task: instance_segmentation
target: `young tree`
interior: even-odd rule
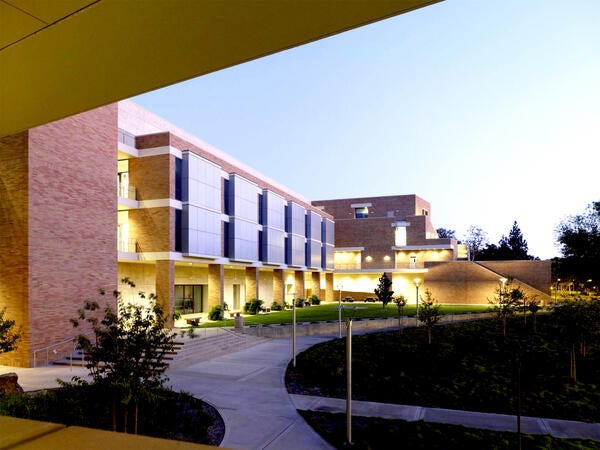
[[[487,233],[479,227],[475,226],[470,226],[468,230],[466,235],[465,240],[469,248],[470,254],[470,260],[475,261],[479,253],[488,243]]]
[[[574,300],[562,301],[555,304],[552,309],[552,317],[561,330],[561,336],[569,348],[570,368],[570,377],[573,381],[577,381],[577,354],[579,353],[582,357],[586,357],[586,342],[598,332],[598,327],[600,323],[600,303],[596,300],[588,301],[580,299]]]
[[[391,290],[392,282],[388,277],[385,271],[382,276],[379,278],[379,282],[377,287],[374,291],[375,294],[382,303],[384,309],[387,304],[391,301],[394,291]]]
[[[6,307],[1,309],[0,310],[0,353],[5,353],[13,351],[17,348],[17,343],[21,337],[22,333],[21,327],[17,328],[15,321],[7,318],[5,318],[6,311]]]
[[[430,290],[426,288],[425,293],[425,299],[421,298],[420,305],[418,312],[418,320],[424,324],[427,330],[428,340],[428,344],[431,344],[432,340],[432,327],[441,319],[440,306],[435,299],[434,299]]]
[[[506,336],[508,318],[514,314],[523,304],[527,299],[520,286],[512,287],[513,280],[510,278],[504,281],[500,287],[495,290],[496,295],[488,302],[493,305],[492,309],[501,321],[502,325],[503,336]]]
[[[78,336],[78,345],[87,355],[87,366],[94,383],[104,386],[113,398],[113,431],[117,429],[117,398],[123,406],[123,431],[127,432],[130,402],[134,407],[134,433],[137,433],[138,411],[138,401],[145,396],[150,396],[155,389],[162,388],[167,379],[164,374],[168,367],[165,356],[174,349],[175,334],[166,330],[168,318],[156,302],[156,295],[150,294],[147,298],[144,293],[139,292],[140,302],[136,304],[122,301],[120,292],[116,291],[112,294],[118,299],[118,314],[109,306],[105,307],[103,317],[99,319],[96,312],[101,308],[97,302],[85,301],[77,319],[71,319],[73,326],[77,327],[82,321],[92,325],[93,333],[93,340],[83,334]],[[121,280],[130,286],[135,287],[133,283],[127,279]]]
[[[399,326],[399,334],[403,334],[403,315],[404,308],[406,305],[407,301],[403,295],[394,298],[393,300],[397,307]]]
[[[536,326],[537,328],[537,319],[536,321],[538,311],[540,310],[539,300],[537,298],[533,297],[534,298],[530,298],[526,303],[526,306],[532,316],[532,324],[533,332],[536,333],[537,331]]]

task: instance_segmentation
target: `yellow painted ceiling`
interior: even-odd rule
[[[434,3],[438,0],[0,0],[0,137],[103,105],[296,46]]]

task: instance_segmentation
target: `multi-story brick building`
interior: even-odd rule
[[[550,265],[549,261],[475,262],[467,261],[467,246],[459,244],[455,239],[439,238],[431,220],[431,204],[416,195],[396,195],[390,196],[313,201],[313,205],[333,216],[335,223],[334,286],[339,296],[359,300],[373,296],[379,278],[384,271],[392,278],[395,295],[402,294],[412,302],[416,302],[416,286],[430,288],[437,299],[444,303],[486,303],[494,294],[500,278],[515,277],[529,295],[537,295],[542,301],[547,298],[550,284]]]
[[[311,205],[307,199],[127,100],[0,139],[1,206],[0,227],[1,245],[0,306],[23,327],[24,334],[17,351],[0,357],[2,362],[18,365],[31,365],[38,356],[47,361],[47,355],[77,334],[69,322],[85,299],[92,297],[98,288],[116,290],[118,279],[127,277],[136,283],[135,291],[155,292],[170,317],[176,311],[186,314],[206,313],[213,305],[227,303],[232,310],[239,310],[247,299],[262,298],[266,304],[314,294],[322,298],[333,297],[333,217]],[[127,290],[125,297],[135,294]]]

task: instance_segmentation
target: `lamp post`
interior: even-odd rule
[[[339,293],[338,302],[338,337],[341,338],[342,332],[342,314],[341,301],[341,297],[343,285],[341,283],[337,285]]]
[[[296,302],[295,300],[296,294],[294,291],[292,300],[293,308],[292,306],[293,312],[293,319],[292,340],[292,346],[293,362],[293,366],[295,369],[296,365]]]
[[[352,445],[352,317],[346,317],[346,361],[347,365],[346,369],[347,377],[347,388],[346,411],[346,441],[348,445]]]
[[[421,282],[421,279],[419,278],[415,278],[414,281],[416,289],[416,315],[415,317],[416,323],[418,326],[418,316],[419,296],[419,286]]]

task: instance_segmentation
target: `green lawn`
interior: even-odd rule
[[[397,318],[397,308],[395,304],[388,304],[384,309],[381,303],[370,303],[354,302],[352,303],[343,303],[343,308],[351,308],[344,311],[342,314],[351,313],[353,318]],[[326,303],[324,304],[295,309],[297,322],[338,321],[338,303]],[[244,318],[245,325],[256,325],[260,324],[264,325],[288,323],[292,323],[292,310],[286,310],[277,312],[263,313],[256,315],[245,315]],[[442,305],[442,314],[458,314],[470,312],[484,312],[490,308],[486,305]],[[213,327],[234,326],[234,319],[228,319],[221,321],[213,321],[201,323],[200,327]],[[404,315],[415,316],[415,305],[404,307]],[[357,307],[362,309],[351,309]]]

